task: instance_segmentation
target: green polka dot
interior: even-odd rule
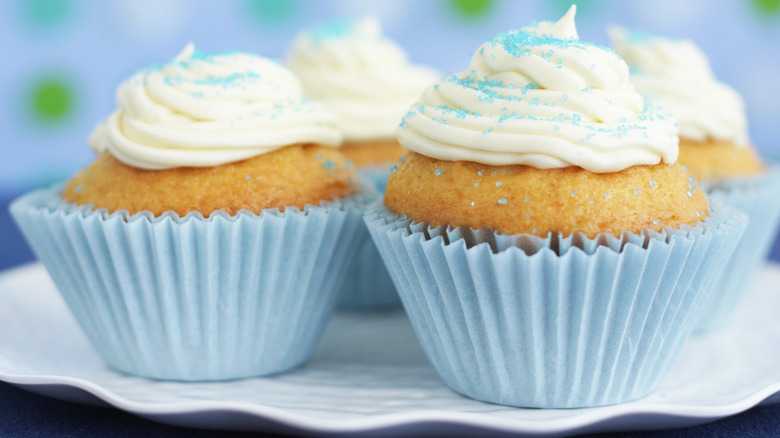
[[[74,14],[74,0],[25,0],[18,2],[21,8],[22,16],[28,24],[38,27],[54,27],[68,21]]]
[[[491,0],[450,0],[450,5],[455,12],[464,17],[475,18],[485,15],[491,8],[493,1]]]
[[[552,15],[548,20],[556,20],[561,17],[568,11],[572,4],[576,4],[577,8],[576,19],[578,21],[585,19],[591,16],[593,12],[599,9],[597,4],[598,2],[594,0],[579,0],[575,2],[571,0],[549,0],[545,3],[548,5]]]
[[[281,20],[291,17],[293,13],[300,5],[299,0],[247,0],[246,5],[246,9],[251,17],[267,23],[277,24]]]
[[[752,2],[755,8],[761,13],[767,15],[774,15],[780,12],[780,0],[753,0]]]
[[[74,92],[71,86],[65,80],[58,78],[45,78],[34,83],[31,88],[30,102],[33,115],[37,119],[46,122],[57,121],[65,118],[71,113],[73,108]]]

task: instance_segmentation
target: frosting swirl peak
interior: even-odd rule
[[[245,159],[289,145],[309,142],[338,147],[341,141],[334,116],[320,103],[303,100],[301,84],[294,74],[273,60],[245,53],[202,54],[190,43],[172,62],[160,67],[151,67],[137,73],[121,84],[117,92],[118,109],[96,128],[90,139],[90,146],[98,153],[107,151],[128,165],[148,169],[158,169],[189,166],[200,167],[213,166]]]
[[[676,123],[669,115],[653,108],[645,108],[643,100],[630,83],[627,65],[611,49],[578,40],[574,22],[575,6],[556,23],[542,22],[498,35],[482,45],[472,57],[468,71],[447,76],[424,92],[419,101],[407,113],[397,131],[397,137],[405,148],[437,159],[474,161],[492,165],[522,164],[540,168],[555,168],[578,166],[593,172],[614,172],[636,165],[676,161],[678,140]]]

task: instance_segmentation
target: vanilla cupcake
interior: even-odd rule
[[[329,22],[303,31],[296,38],[285,62],[301,78],[306,92],[313,97],[323,100],[337,115],[339,127],[344,135],[343,153],[359,168],[377,177],[374,181],[381,192],[386,183],[390,168],[404,152],[394,135],[396,127],[409,105],[415,101],[423,89],[438,79],[438,74],[432,69],[411,64],[402,48],[382,34],[380,23],[373,16],[357,20],[341,20]]]
[[[709,193],[710,197],[747,213],[751,222],[745,233],[744,241],[738,248],[716,286],[697,327],[698,331],[722,327],[735,308],[759,266],[765,261],[777,233],[780,217],[780,167],[764,164],[750,143],[743,100],[736,91],[716,79],[706,57],[691,40],[665,38],[615,27],[610,31],[615,49],[632,68],[632,79],[638,92],[642,93],[648,101],[660,105],[674,114],[680,124],[680,153],[679,160]]]
[[[332,21],[304,31],[297,36],[287,57],[286,64],[299,75],[308,94],[325,102],[337,114],[339,127],[345,137],[341,150],[357,168],[362,179],[373,182],[379,191],[383,191],[392,168],[404,151],[395,138],[395,129],[408,106],[416,100],[422,90],[439,77],[432,69],[410,64],[403,49],[382,34],[377,18],[367,17],[362,19]],[[367,238],[367,243],[355,254],[339,299],[339,307],[349,308],[399,307],[400,301],[384,266],[373,244]]]
[[[25,195],[13,203],[10,211],[96,350],[115,369],[146,377],[177,380],[223,380],[277,373],[299,365],[313,352],[332,309],[337,285],[343,280],[345,261],[358,245],[354,229],[361,229],[360,212],[367,198],[337,147],[342,140],[334,115],[321,104],[303,99],[301,86],[294,74],[274,61],[245,53],[203,54],[189,46],[169,64],[142,70],[121,84],[117,93],[118,108],[94,133],[89,144],[102,155],[66,184]]]
[[[392,275],[419,339],[437,372],[451,388],[469,397],[505,405],[542,408],[587,407],[619,403],[644,396],[655,388],[677,355],[708,292],[709,285],[736,244],[744,226],[744,216],[717,205],[711,209],[702,191],[691,185],[687,175],[677,164],[677,128],[668,114],[644,108],[643,101],[628,81],[628,66],[611,50],[577,39],[573,6],[559,22],[543,22],[496,36],[479,47],[466,71],[448,76],[427,89],[405,117],[397,132],[400,143],[410,151],[388,182],[384,205],[374,205],[364,219]]]

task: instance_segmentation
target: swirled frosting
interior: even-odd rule
[[[397,131],[397,137],[405,148],[437,159],[473,161],[493,165],[523,164],[539,168],[556,168],[577,166],[593,172],[614,172],[636,165],[676,161],[678,151],[677,124],[668,114],[644,106],[643,99],[629,82],[629,72],[626,63],[609,49],[578,40],[574,19],[575,11],[573,7],[556,23],[544,22],[499,35],[483,44],[472,57],[468,71],[447,76],[427,89],[407,113]]]
[[[121,84],[117,92],[118,109],[96,128],[90,139],[90,146],[98,153],[107,151],[126,164],[144,169],[157,169],[191,166],[198,167],[213,166],[245,159],[289,145],[309,142],[338,147],[342,139],[334,115],[320,103],[303,100],[301,83],[291,71],[271,60],[245,53],[204,54],[196,51],[191,43],[171,62],[161,67],[151,67],[136,74]]]
[[[661,106],[674,114],[680,125],[680,137],[700,141],[711,139],[733,142],[738,145],[748,144],[747,123],[743,101],[735,90],[716,80],[706,57],[692,41],[664,38],[615,27],[609,30],[615,50],[631,67],[632,81],[637,89],[648,101]]]
[[[421,91],[440,77],[431,69],[410,64],[404,51],[395,43],[382,35],[380,24],[375,18],[369,17],[354,21],[336,21],[305,31],[298,35],[285,63],[300,76],[307,94],[324,101],[336,113],[346,141],[359,141],[392,138],[400,119],[410,104],[416,101]]]

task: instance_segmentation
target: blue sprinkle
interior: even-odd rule
[[[470,204],[471,206],[475,206],[475,202],[473,200]]]
[[[498,187],[501,187],[502,185],[503,184],[499,181],[498,181],[494,184]]]
[[[244,177],[248,180],[251,179],[251,174],[248,174]]]
[[[322,167],[327,169],[336,166],[334,162],[331,160],[326,160],[322,165]]]
[[[532,231],[532,233],[536,233],[537,232],[537,228],[533,228]]]
[[[530,197],[526,196],[524,199],[525,204],[526,203],[529,203],[530,201]]]
[[[578,190],[574,190],[571,194],[572,197],[576,196],[578,192]]]
[[[564,93],[561,97],[562,102],[563,101],[565,101],[569,98],[568,94]]]
[[[506,204],[507,204],[507,200],[504,198],[500,198],[498,201],[498,203],[503,205]]]
[[[483,172],[482,171],[478,171],[477,174],[479,176],[483,176]]]
[[[479,182],[475,182],[474,185],[474,187],[478,187],[480,183]]]
[[[439,168],[435,171],[435,175],[438,176],[442,174],[443,170],[440,168]]]
[[[694,191],[690,190],[686,192],[689,197],[692,197],[693,196],[693,192]]]
[[[526,212],[525,214],[528,218],[529,216],[530,218],[531,214],[530,212]]]
[[[591,204],[595,204],[595,202],[591,197],[589,200],[590,205]]]
[[[649,182],[651,187],[655,187],[656,185],[656,181],[654,179],[650,179],[650,181]]]
[[[391,173],[394,172],[396,172],[398,169],[399,168],[395,165],[394,164],[391,168]]]
[[[404,161],[405,157],[406,156],[401,156],[398,158],[398,162],[400,163]]]
[[[608,192],[604,192],[603,195],[604,198],[608,198],[609,194]]]
[[[701,213],[698,211],[696,211],[696,215],[699,216],[701,216]]]
[[[633,189],[635,190],[633,191],[635,195],[639,195],[640,193],[641,192],[637,189]]]
[[[407,215],[405,214],[401,214],[400,217],[401,220],[405,220],[407,217]]]
[[[659,221],[658,220],[654,220],[651,222],[655,225],[659,225]]]

